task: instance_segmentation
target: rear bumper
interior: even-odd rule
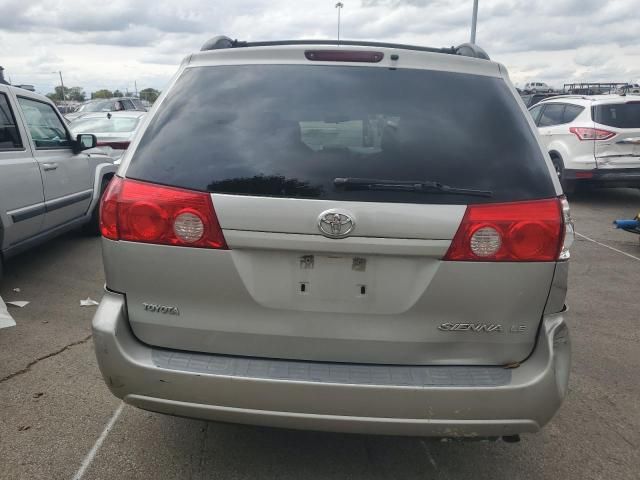
[[[579,170],[565,169],[563,173],[566,180],[582,183],[596,184],[601,186],[622,187],[640,187],[640,168],[599,168],[601,169]]]
[[[132,333],[126,317],[125,300],[122,295],[106,293],[93,319],[93,335],[98,362],[104,378],[113,394],[134,406],[163,413],[219,421],[301,429],[365,433],[424,436],[498,436],[537,431],[550,420],[560,406],[567,390],[571,345],[562,313],[545,317],[533,355],[517,368],[485,367],[417,367],[318,363],[196,354],[154,348],[139,342]]]

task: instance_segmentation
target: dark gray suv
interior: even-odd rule
[[[566,394],[570,359],[569,337],[564,317],[569,248],[573,235],[569,211],[550,160],[540,145],[536,131],[505,70],[475,46],[443,49],[372,43],[322,41],[245,43],[219,37],[186,59],[129,148],[100,206],[107,291],[92,323],[99,366],[111,391],[131,405],[157,412],[215,420],[294,428],[367,433],[445,436],[510,436],[539,430],[554,415]]]

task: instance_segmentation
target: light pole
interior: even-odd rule
[[[62,74],[61,71],[55,71],[50,73],[58,73],[60,77],[61,86],[62,96],[62,100],[65,101],[66,101],[65,92]]]
[[[340,19],[341,10],[343,7],[344,6],[342,2],[338,2],[335,6],[338,10],[338,28],[337,39],[339,44],[340,38],[340,27],[341,17]]]
[[[478,1],[480,0],[474,0],[473,9],[472,19],[471,32],[470,43],[475,44],[476,40],[476,31],[477,21],[478,5]]]

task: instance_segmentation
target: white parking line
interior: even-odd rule
[[[89,467],[95,458],[102,444],[118,419],[122,412],[125,404],[121,402],[109,421],[89,452],[84,459],[80,467],[71,480],[81,480]]]
[[[575,232],[576,235],[586,240],[594,243],[609,249],[618,253],[622,254],[635,260],[640,261],[640,257],[635,256],[628,253],[620,250],[613,247],[597,241],[591,238],[577,232]]]
[[[438,466],[429,449],[425,441],[424,440],[420,440],[420,442],[431,464],[436,471],[438,470]]]

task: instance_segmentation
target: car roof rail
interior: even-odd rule
[[[491,59],[483,49],[476,45],[471,43],[466,43],[462,44],[457,47],[446,47],[440,48],[421,46],[393,43],[351,40],[323,40],[319,39],[311,40],[285,40],[252,42],[233,40],[226,36],[220,35],[211,38],[204,43],[200,50],[205,51],[233,48],[273,46],[294,45],[325,45],[348,46],[362,46],[403,49],[408,50],[458,55],[482,59],[487,60]]]
[[[545,98],[538,103],[540,103],[545,102],[549,100],[564,99],[581,99],[594,101],[595,99],[592,98],[588,96],[575,94],[568,94],[564,95],[556,95],[550,96],[547,98]]]

